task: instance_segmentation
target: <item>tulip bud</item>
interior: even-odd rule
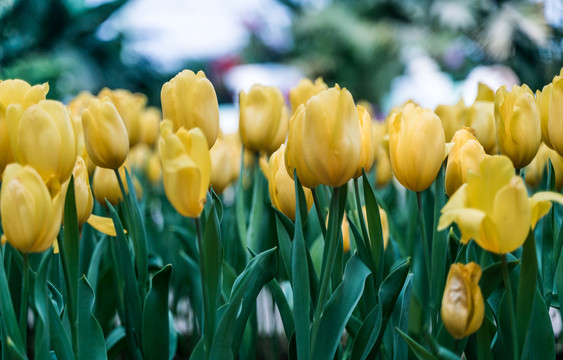
[[[87,108],[91,100],[96,97],[88,91],[82,91],[75,97],[69,102],[68,106],[73,116],[80,117],[83,110]]]
[[[436,115],[440,118],[444,130],[446,142],[450,142],[454,135],[456,131],[467,125],[468,119],[468,110],[462,99],[455,105],[438,105],[435,110]]]
[[[549,103],[549,116],[547,129],[549,140],[554,150],[556,150],[559,154],[563,156],[563,77],[557,76],[553,81],[553,87]]]
[[[87,168],[85,162],[81,157],[77,157],[77,161],[73,170],[75,199],[77,212],[78,224],[81,226],[87,221],[91,214],[93,209],[93,196],[91,191]]]
[[[478,283],[481,276],[481,270],[480,266],[473,262],[466,265],[459,263],[452,264],[449,271],[442,300],[441,315],[444,325],[453,338],[460,339],[468,336],[477,331],[481,326],[484,316],[484,300]]]
[[[376,166],[375,171],[376,179],[375,177],[376,186],[380,187],[384,186],[390,182],[392,178],[392,169],[388,152],[389,151],[380,145],[378,148],[378,152]]]
[[[168,82],[163,85],[161,92],[161,100],[163,113],[163,117],[173,122],[173,131],[177,131],[182,127],[188,130],[198,127],[204,134],[207,140],[208,148],[212,147],[217,137],[219,129],[219,113],[217,97],[213,86],[201,70],[196,74],[189,70],[183,70]]]
[[[304,104],[313,96],[324,90],[328,89],[328,87],[321,77],[320,77],[315,80],[314,84],[311,80],[305,78],[300,80],[300,82],[295,87],[290,90],[289,95],[290,102],[293,114],[301,104]]]
[[[275,87],[266,87],[256,84],[250,88],[248,93],[241,91],[239,94],[239,108],[240,112],[239,129],[242,142],[247,149],[254,151],[266,151],[270,154],[277,149],[285,140],[287,135],[289,118],[283,95],[279,89]]]
[[[107,98],[112,102],[119,113],[127,131],[130,147],[136,145],[141,139],[141,129],[140,120],[141,114],[145,107],[147,102],[147,98],[144,94],[138,93],[131,93],[130,91],[122,89],[111,90],[107,88],[103,88],[98,95],[98,98],[103,99]]]
[[[111,205],[115,206],[123,199],[118,180],[115,174],[115,170],[105,168],[97,167],[94,172],[92,183],[92,188],[94,197],[100,205],[106,206],[106,198]],[[123,165],[119,170],[126,192],[128,191],[127,183],[125,180],[125,171]]]
[[[218,194],[223,193],[224,189],[228,187],[233,180],[233,171],[232,166],[240,166],[232,160],[233,155],[232,152],[232,146],[224,139],[220,136],[210,150],[209,150],[211,162],[211,177],[210,181],[214,191]],[[239,157],[239,164],[240,162],[240,155]]]
[[[468,120],[469,126],[473,131],[475,136],[482,146],[487,154],[494,155],[498,153],[495,118],[494,117],[494,102],[490,101],[482,101],[480,100],[473,103],[469,110]]]
[[[87,108],[82,112],[82,120],[85,142],[88,155],[94,164],[100,167],[110,169],[118,169],[125,162],[129,149],[129,140],[126,128],[117,110],[111,101],[105,100],[101,101],[97,99],[93,99]]]
[[[160,161],[159,155],[155,152],[150,156],[146,170],[147,174],[146,175],[151,184],[155,185],[160,183],[162,179],[162,167]]]
[[[470,128],[464,128],[456,132],[452,140],[454,144],[448,156],[445,178],[445,183],[446,193],[450,196],[464,183],[466,182],[468,170],[478,171],[480,162],[486,155],[482,146],[472,134],[468,130]]]
[[[535,158],[532,161],[526,168],[525,175],[525,180],[527,184],[533,187],[536,187],[540,185],[547,167],[548,165],[548,161],[551,161],[554,170],[555,180],[555,188],[559,190],[563,187],[563,157],[553,150],[549,148],[546,144],[542,143],[539,148]]]
[[[511,92],[507,91],[505,85],[498,89],[495,96],[495,115],[499,149],[501,154],[507,155],[512,161],[516,169],[522,168],[530,163],[536,154],[541,140],[541,127],[539,111],[532,92],[525,84],[521,87],[514,85]]]
[[[146,168],[149,158],[153,151],[149,146],[143,143],[139,143],[130,149],[128,157],[128,161],[131,166],[131,168],[140,170],[144,170]]]
[[[551,95],[553,87],[553,83],[551,83],[545,86],[544,86],[542,90],[536,90],[536,94],[535,98],[540,114],[541,134],[543,143],[544,143],[550,148],[554,148],[551,144],[548,131],[549,113]]]
[[[48,100],[43,100],[25,109],[19,104],[9,105],[7,112],[7,124],[12,146],[13,153],[16,161],[23,165],[30,165],[35,168],[48,185],[54,182],[63,183],[70,177],[76,160],[77,152],[76,137],[74,128],[68,108],[58,101]]]
[[[158,137],[159,131],[159,125],[162,118],[161,112],[157,108],[153,107],[150,107],[141,113],[139,121],[140,127],[140,141],[150,146],[154,144]]]
[[[354,176],[356,178],[360,177],[364,170],[366,173],[372,168],[374,160],[374,138],[372,128],[372,122],[371,117],[368,111],[362,106],[358,104],[357,109],[358,111],[361,129],[361,147],[359,163]]]
[[[166,195],[170,202],[181,215],[188,217],[198,217],[203,209],[206,199],[207,190],[210,184],[211,168],[211,161],[205,135],[198,127],[188,131],[181,127],[175,134],[172,130],[173,125],[170,121],[166,120],[161,123],[160,131],[159,150],[163,173],[163,182]]]
[[[286,152],[286,165],[291,172],[296,168],[298,177],[307,188],[317,184],[323,184],[336,187],[347,183],[355,174],[359,161],[361,149],[361,132],[358,113],[351,94],[347,89],[341,89],[337,84],[335,87],[321,92],[314,96],[304,105],[300,106],[292,117]]]
[[[438,116],[431,111],[408,103],[401,112],[392,114],[389,125],[389,151],[392,168],[396,178],[405,188],[418,192],[427,189],[435,179],[440,169],[445,156],[445,137],[441,122]]]
[[[285,150],[285,146],[283,143],[280,148],[273,153],[269,160],[268,169],[268,177],[270,198],[273,206],[279,210],[292,220],[295,220],[296,212],[296,203],[295,184],[293,180],[289,175],[285,167],[285,162],[284,158]],[[303,188],[308,211],[313,206],[313,199],[311,189]]]
[[[60,229],[63,208],[68,182],[63,185],[60,190],[52,196],[38,172],[31,166],[14,163],[7,166],[3,175],[0,202],[3,230],[7,240],[14,248],[26,253],[44,251],[52,246]]]

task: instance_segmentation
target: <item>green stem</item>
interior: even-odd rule
[[[313,188],[311,190],[318,219],[319,225],[320,226],[323,237],[324,238],[326,238],[326,229],[324,217],[322,213],[322,211],[316,190],[317,189]]]
[[[120,175],[119,170],[120,169],[114,169],[114,171],[116,175],[119,185],[121,192],[123,200],[124,199],[126,198],[126,191],[124,185],[124,184]]]
[[[28,308],[29,286],[29,254],[24,252],[23,255],[23,278],[22,291],[19,324],[24,346],[27,350],[27,322]]]
[[[206,289],[205,263],[203,249],[204,244],[203,238],[203,234],[200,221],[200,218],[195,218],[195,224],[196,228],[199,254],[199,261],[201,286],[203,299],[204,311],[202,318],[202,336],[207,346],[204,346],[205,358],[207,358],[208,350],[209,352],[213,334],[206,333],[211,329],[206,329],[204,325],[206,322],[206,318],[211,310]]]
[[[363,210],[360,197],[360,194],[358,182],[358,178],[354,178],[353,183],[354,183],[354,187],[356,203],[359,221],[364,239],[369,240],[369,236],[368,233],[367,228],[363,214]]]
[[[502,254],[502,263],[503,277],[505,285],[505,291],[507,298],[509,314],[510,326],[511,337],[512,343],[513,359],[519,359],[519,350],[515,315],[514,304],[511,285],[509,275],[508,267],[507,263],[506,254]]]
[[[63,269],[63,273],[65,285],[66,293],[65,301],[67,302],[66,311],[69,317],[71,332],[72,346],[74,354],[78,354],[78,334],[76,314],[76,303],[77,299],[74,298],[72,290],[71,278],[69,266],[66,255],[65,256],[64,240],[62,236],[58,236],[59,253],[61,262]]]
[[[416,192],[417,198],[417,203],[419,215],[418,217],[423,243],[423,249],[424,259],[427,275],[429,285],[431,281],[431,268],[430,263],[431,265],[430,247],[429,240],[427,235],[426,226],[424,218],[424,212],[422,206],[422,201],[421,192]]]

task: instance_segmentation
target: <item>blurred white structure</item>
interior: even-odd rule
[[[493,65],[491,66],[479,66],[473,69],[468,75],[462,86],[462,94],[464,102],[468,106],[472,104],[477,96],[478,84],[480,82],[485,84],[495,92],[500,86],[505,85],[510,90],[513,85],[521,84],[517,75],[508,67],[501,65]]]

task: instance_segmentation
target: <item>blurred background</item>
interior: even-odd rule
[[[368,0],[240,0],[236,1],[220,0],[0,0],[0,79],[21,78],[33,84],[49,81],[49,97],[67,101],[83,89],[96,93],[103,87],[122,88],[145,93],[152,105],[160,105],[160,86],[182,69],[203,70],[215,86],[221,104],[233,103],[239,90],[248,88],[254,82],[278,86],[286,93],[303,75],[313,79],[321,75],[329,85],[337,83],[350,89],[356,99],[366,99],[382,115],[393,106],[412,99],[427,107],[456,103],[462,96],[468,104],[474,100],[479,80],[494,88],[502,84],[527,83],[534,91],[550,81],[563,65],[563,5],[561,0],[528,1]]]

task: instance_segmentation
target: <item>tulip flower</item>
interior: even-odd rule
[[[68,106],[72,114],[72,115],[80,117],[83,110],[87,108],[91,100],[95,98],[93,94],[87,91],[82,91],[68,103]]]
[[[285,140],[287,135],[289,118],[283,95],[279,89],[271,86],[267,87],[256,84],[249,89],[248,93],[241,91],[239,94],[239,108],[240,114],[239,129],[242,142],[247,149],[254,151],[266,151],[270,153],[274,152]]]
[[[212,147],[217,137],[219,129],[219,113],[217,97],[213,86],[201,70],[196,74],[189,70],[183,70],[168,82],[163,85],[161,92],[161,99],[163,114],[163,118],[172,121],[174,131],[178,131],[182,126],[187,130],[198,127],[204,134],[207,140],[208,148]]]
[[[127,134],[127,130],[117,110],[111,101],[107,100],[92,99],[87,109],[82,112],[82,121],[86,148],[89,157],[93,163],[100,167],[110,169],[118,169],[125,162],[129,149],[129,139]]]
[[[162,164],[164,189],[168,200],[181,215],[195,218],[199,216],[205,204],[207,191],[210,183],[211,169],[211,161],[205,135],[199,128],[188,130],[181,128],[175,133],[172,131],[173,125],[170,121],[166,120],[161,123],[161,137],[159,141],[159,152]]]
[[[119,183],[114,170],[105,168],[97,167],[94,172],[92,180],[92,186],[94,198],[102,205],[105,206],[106,204],[105,200],[107,199],[111,205],[115,206],[124,199],[120,189]],[[124,165],[119,170],[121,178],[125,179],[126,173],[125,175]],[[127,182],[123,181],[126,192],[128,192]]]
[[[453,338],[457,339],[461,339],[470,335],[478,330],[482,323],[484,316],[484,300],[478,283],[481,276],[481,267],[477,264],[472,262],[466,265],[459,263],[455,263],[451,265],[448,275],[443,295],[441,311],[441,315],[444,325]]]
[[[52,196],[39,173],[32,167],[28,165],[23,166],[17,163],[7,165],[2,180],[2,186],[0,194],[0,208],[4,233],[11,246],[25,253],[38,252],[44,251],[52,246],[60,229],[64,203],[68,181]]]
[[[36,169],[48,186],[53,183],[60,184],[68,180],[73,170],[77,155],[76,136],[72,119],[68,108],[58,101],[48,100],[41,100],[37,104],[29,106],[26,110],[21,104],[13,104],[8,107],[7,114],[7,124],[15,160],[22,165],[30,165]]]
[[[78,156],[73,170],[74,182],[74,189],[76,206],[78,223],[80,226],[86,222],[92,213],[94,202],[89,179],[88,172],[85,161],[80,157]]]
[[[478,100],[473,103],[469,109],[468,116],[468,125],[473,131],[474,135],[483,147],[486,153],[490,155],[494,155],[498,153],[497,137],[496,132],[496,127],[494,113],[494,102],[490,101]]]
[[[563,157],[554,150],[550,149],[546,144],[542,143],[535,158],[532,161],[526,168],[525,175],[525,181],[529,186],[536,187],[540,185],[549,160],[550,160],[554,168],[555,182],[555,188],[560,190],[563,186]]]
[[[372,120],[370,114],[363,106],[359,105],[357,107],[361,129],[361,146],[360,157],[358,165],[355,173],[354,178],[360,177],[365,170],[366,174],[372,167],[374,162],[374,137],[372,129]]]
[[[238,176],[238,172],[234,169],[232,169],[233,166],[240,167],[240,153],[239,151],[238,162],[233,160],[233,146],[221,136],[219,136],[213,147],[209,150],[211,162],[211,177],[210,182],[214,190],[217,194],[221,194]]]
[[[545,137],[549,137],[549,142],[555,151],[556,150],[563,157],[563,81],[563,77],[557,76],[553,81],[553,87],[549,102],[549,114],[547,128],[547,134]]]
[[[305,78],[300,80],[300,82],[295,87],[290,90],[289,95],[290,102],[293,114],[301,104],[304,104],[313,96],[324,90],[328,89],[328,87],[321,77],[320,77],[315,80],[314,84],[311,80]]]
[[[454,135],[456,131],[460,130],[463,126],[467,126],[468,118],[468,110],[462,99],[455,105],[438,105],[435,110],[436,115],[440,118],[443,128],[444,128],[445,138],[447,142],[450,142]]]
[[[323,91],[312,97],[306,104],[299,107],[290,121],[290,132],[286,149],[286,165],[290,174],[295,169],[300,180],[304,186],[311,188],[319,184],[337,187],[347,183],[355,174],[359,161],[361,149],[361,131],[358,112],[351,94],[347,89],[341,89],[337,84],[335,87]]]
[[[159,131],[159,126],[162,116],[160,110],[155,107],[150,107],[141,113],[139,120],[140,130],[140,142],[144,143],[151,146],[155,143],[158,137]]]
[[[486,155],[482,145],[477,140],[468,130],[470,129],[465,127],[456,132],[452,140],[454,144],[448,156],[445,178],[445,186],[446,192],[450,197],[467,179],[467,174],[469,170],[477,171],[481,161]]]
[[[495,106],[494,111],[496,123],[498,142],[500,153],[509,157],[517,169],[521,169],[530,163],[535,156],[539,147],[541,140],[541,126],[539,110],[534,98],[533,94],[527,85],[519,86],[515,85],[509,93],[504,85],[498,89],[495,95]]]
[[[530,228],[534,228],[537,221],[547,213],[551,206],[550,201],[556,201],[563,204],[563,195],[551,192],[541,192],[534,194],[530,199],[522,178],[516,175],[512,163],[507,156],[490,156],[481,161],[478,172],[469,171],[466,182],[456,191],[442,209],[438,225],[438,230],[445,230],[452,222],[456,222],[461,232],[461,242],[466,243],[472,238],[484,249],[499,254],[503,254],[514,251],[522,245],[526,239]]]
[[[403,186],[413,191],[419,192],[428,188],[436,178],[445,157],[445,137],[443,128],[439,117],[430,110],[419,107],[408,103],[400,112],[392,114],[389,124],[389,154],[394,175]]]
[[[279,210],[292,220],[295,220],[296,212],[296,204],[295,183],[288,173],[285,164],[284,153],[285,155],[285,146],[283,143],[280,148],[271,155],[268,165],[268,178],[270,198],[273,206]],[[308,211],[313,206],[313,199],[311,189],[303,188]]]
[[[132,147],[141,141],[141,129],[140,118],[145,108],[147,102],[147,98],[144,94],[138,93],[131,93],[130,91],[123,89],[119,89],[111,90],[107,88],[103,88],[98,95],[98,99],[109,99],[114,105],[119,113],[127,131],[130,146]]]
[[[160,161],[159,155],[155,151],[151,156],[148,161],[146,169],[146,175],[151,184],[155,185],[160,183],[162,179],[162,167]]]

